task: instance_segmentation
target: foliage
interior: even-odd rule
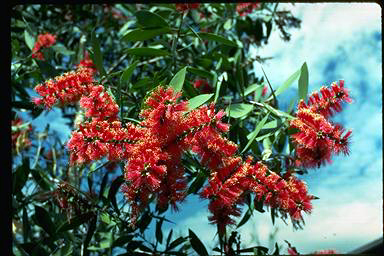
[[[310,205],[292,207],[283,204],[283,198],[304,198],[309,201],[316,197],[308,195],[304,184],[295,176],[305,173],[309,167],[324,163],[322,154],[316,164],[306,158],[300,162],[295,147],[300,145],[299,157],[313,155],[319,148],[327,152],[326,161],[331,153],[347,152],[347,142],[350,132],[342,137],[343,129],[327,120],[330,115],[341,110],[341,101],[350,101],[347,90],[341,85],[332,84],[332,89],[322,89],[323,98],[312,95],[308,104],[301,101],[302,112],[311,111],[313,119],[323,118],[321,126],[309,131],[302,127],[314,121],[304,117],[296,118],[293,109],[285,112],[278,108],[278,97],[297,80],[298,99],[305,99],[308,93],[308,69],[305,63],[275,90],[265,74],[255,74],[253,64],[262,65],[268,58],[253,55],[252,49],[266,45],[273,30],[279,33],[284,41],[290,39],[289,28],[300,28],[300,21],[288,11],[279,11],[277,3],[241,4],[213,4],[176,4],[54,5],[19,5],[12,8],[11,29],[12,61],[11,65],[12,99],[12,149],[13,155],[12,188],[13,250],[15,255],[186,255],[192,252],[205,256],[209,253],[199,235],[190,229],[187,236],[173,237],[173,230],[164,235],[163,223],[173,221],[166,219],[169,203],[156,204],[158,181],[154,178],[152,188],[145,196],[141,185],[129,193],[135,183],[131,174],[127,175],[132,158],[111,147],[103,153],[101,144],[116,145],[119,139],[126,146],[134,140],[149,144],[164,130],[154,128],[169,120],[177,120],[176,125],[167,127],[166,135],[170,137],[171,129],[179,129],[175,141],[188,141],[180,156],[172,152],[171,159],[179,159],[183,170],[181,179],[185,182],[182,195],[174,200],[179,202],[190,194],[205,195],[211,203],[212,222],[218,224],[219,246],[212,250],[229,255],[245,253],[268,254],[268,248],[261,246],[242,248],[237,228],[247,223],[254,211],[265,212],[268,208],[272,219],[292,217],[295,228],[304,225],[300,210],[310,211]],[[190,137],[196,134],[205,139],[209,147],[213,148],[208,135],[217,139],[228,152],[234,149],[223,161],[234,161],[260,175],[258,182],[273,191],[261,192],[261,185],[242,185],[238,196],[219,214],[215,203],[219,194],[209,190],[216,171],[211,159],[204,160],[204,153]],[[31,122],[53,109],[59,110],[73,131],[70,143],[65,142],[48,126],[42,131],[30,126]],[[94,128],[93,141],[101,145],[99,150],[81,152],[74,137]],[[99,123],[93,127],[85,125],[94,122],[105,122],[105,131],[124,132],[123,138],[102,141]],[[206,114],[208,119],[185,129],[180,127],[181,121]],[[154,100],[174,109],[169,117],[153,114],[159,105]],[[310,139],[325,126],[334,130],[321,133],[327,141],[326,146]],[[243,208],[245,213],[239,221],[231,219],[222,224],[222,214],[238,216]],[[156,167],[159,173],[168,162],[160,157]],[[146,156],[146,147],[139,148],[134,157]],[[223,186],[234,172],[228,168],[228,177],[220,177]],[[151,136],[138,135],[145,128],[150,128]],[[28,114],[24,122],[19,118],[25,110]],[[302,190],[294,193],[289,189],[296,186]],[[145,170],[155,167],[146,163]],[[324,107],[332,114],[324,114]],[[280,252],[276,243],[275,253]],[[44,98],[36,98],[36,92]]]

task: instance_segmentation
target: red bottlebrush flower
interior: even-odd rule
[[[202,79],[199,79],[195,81],[193,85],[195,88],[200,90],[201,92],[205,93],[209,93],[213,90],[212,89],[207,81]]]
[[[88,110],[85,112],[86,117],[92,117],[99,120],[102,120],[106,118],[113,120],[116,120],[119,110],[118,106],[112,96],[107,93],[102,85],[100,85],[91,87],[88,96],[83,96],[80,100],[80,106]]]
[[[95,74],[97,70],[95,65],[92,60],[91,60],[88,52],[86,50],[84,54],[85,55],[83,60],[81,60],[79,64],[75,67],[77,67],[77,69],[86,68],[90,73]]]
[[[317,92],[312,93],[307,104],[302,100],[299,102],[297,115],[295,119],[291,120],[290,124],[292,128],[297,128],[299,132],[290,136],[296,144],[296,152],[300,165],[307,167],[319,167],[326,162],[330,163],[332,153],[338,154],[341,152],[345,155],[349,155],[349,141],[352,131],[350,130],[343,136],[344,128],[338,124],[334,125],[327,119],[335,113],[341,111],[341,105],[342,101],[351,102],[348,92],[344,87],[344,83],[341,79],[339,85],[332,83],[332,90],[323,86],[320,91],[323,97]]]
[[[44,60],[44,56],[43,55],[41,51],[40,53],[41,48],[48,48],[52,46],[56,41],[56,36],[49,33],[45,33],[47,34],[39,34],[34,46],[32,50],[32,58],[36,58],[40,60]]]
[[[89,88],[93,81],[92,74],[83,69],[80,69],[75,72],[69,72],[50,80],[48,80],[43,83],[36,86],[35,89],[38,94],[44,98],[40,99],[33,99],[34,104],[43,104],[46,108],[50,108],[58,102],[63,105],[73,103],[75,103],[80,100],[81,96],[88,93]]]
[[[181,3],[177,3],[176,5],[175,3],[176,9],[176,10],[180,12],[184,12],[192,9],[196,9],[199,8],[200,4],[198,3],[184,3],[186,4]]]
[[[240,16],[244,16],[250,13],[255,9],[257,9],[261,7],[261,4],[259,3],[241,3],[236,5],[236,10]]]

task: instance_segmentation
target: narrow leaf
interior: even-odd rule
[[[304,99],[305,101],[308,93],[308,85],[309,81],[308,68],[306,63],[305,61],[300,70],[301,70],[300,76],[298,82],[299,99]]]
[[[154,28],[167,27],[169,26],[167,22],[159,15],[149,11],[143,10],[135,13],[135,15],[137,19],[137,23],[143,27],[148,28]]]
[[[182,89],[184,82],[186,74],[187,67],[184,67],[176,73],[176,74],[172,79],[169,84],[169,86],[173,88],[175,92],[180,92]]]
[[[286,90],[299,76],[301,72],[301,70],[299,69],[290,76],[283,84],[283,85],[276,89],[275,94],[276,96],[280,94]]]
[[[53,236],[55,232],[55,227],[48,212],[43,208],[38,206],[35,206],[35,214],[37,225],[41,227],[51,236]]]
[[[102,76],[106,75],[105,74],[105,71],[103,66],[103,62],[100,45],[99,41],[97,38],[96,33],[94,30],[91,35],[91,39],[93,52],[93,60],[95,64],[96,67]]]
[[[198,33],[199,37],[206,40],[215,41],[222,44],[234,47],[238,47],[238,45],[234,42],[229,40],[222,36],[211,33],[201,32]]]
[[[196,96],[190,99],[189,100],[189,110],[195,109],[196,108],[200,106],[209,100],[214,94],[203,94]]]
[[[262,92],[262,90],[264,86],[259,84],[253,84],[249,86],[245,89],[244,94],[244,96],[246,96],[253,92],[258,91]]]
[[[124,183],[124,179],[122,175],[118,177],[112,182],[112,183],[109,190],[108,195],[108,199],[112,204],[115,210],[119,213],[119,211],[116,200],[116,194],[121,185]]]
[[[204,256],[208,256],[208,254],[207,250],[204,245],[201,241],[191,229],[189,229],[189,235],[190,241],[192,248],[199,254],[197,255]]]
[[[159,35],[160,35],[172,32],[170,31],[172,30],[168,27],[163,27],[163,28],[143,29],[136,29],[129,32],[124,35],[122,39],[126,41],[130,41],[134,42],[138,41],[142,41],[146,40],[151,39]]]
[[[236,104],[232,104],[231,106],[227,107],[226,112],[228,113],[230,112],[231,117],[235,118],[239,118],[245,116],[250,112],[252,111],[253,107],[253,105],[251,104],[240,103]]]
[[[255,139],[260,131],[264,126],[264,125],[267,120],[269,116],[269,114],[267,114],[258,124],[255,129],[252,136],[249,140],[247,144],[244,148],[241,153],[247,152],[246,151]]]
[[[165,56],[170,54],[169,52],[165,50],[152,48],[148,47],[141,47],[137,48],[133,48],[125,50],[126,53],[128,54],[145,57],[152,57],[161,56]]]
[[[163,219],[161,219],[157,221],[156,224],[156,231],[155,236],[156,234],[156,240],[161,244],[162,244],[163,236],[162,230],[161,226],[162,228]]]
[[[252,213],[250,209],[248,209],[246,213],[244,215],[240,222],[238,223],[237,228],[238,228],[243,225],[249,220],[252,215]]]
[[[34,37],[26,30],[24,30],[24,38],[27,45],[31,50],[33,49],[35,41]]]

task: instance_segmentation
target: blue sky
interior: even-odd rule
[[[269,213],[260,214],[256,213],[252,219],[240,229],[243,245],[254,245],[258,242],[264,246],[269,246],[269,235],[277,229],[275,238],[279,245],[285,245],[284,240],[288,240],[302,253],[308,253],[322,249],[335,249],[343,254],[382,236],[383,227],[382,180],[382,80],[381,8],[377,4],[355,3],[322,3],[310,4],[299,3],[295,4],[281,4],[279,8],[292,10],[293,14],[302,20],[302,28],[290,30],[292,36],[290,42],[283,42],[279,37],[278,32],[272,33],[267,46],[255,50],[255,54],[265,57],[274,57],[263,66],[273,87],[277,88],[306,61],[309,71],[310,92],[339,79],[345,79],[345,86],[351,90],[351,95],[355,102],[344,106],[344,110],[332,119],[336,122],[340,122],[347,128],[353,130],[351,153],[348,157],[333,157],[333,164],[314,170],[310,170],[308,175],[303,176],[309,187],[310,192],[321,199],[314,202],[313,214],[305,216],[306,225],[303,230],[293,231],[291,225],[286,226],[280,219],[272,226]],[[187,235],[189,227],[212,249],[214,245],[216,228],[208,223],[207,217],[208,213],[206,201],[201,201],[197,198],[189,198],[178,213],[173,214],[167,213],[167,217],[176,222],[176,225],[165,225],[164,235],[167,235],[170,228],[174,228],[174,237],[178,234]],[[49,121],[51,128],[61,133],[63,140],[69,137],[70,130],[62,120],[57,119],[61,110],[55,109],[34,120],[32,123],[43,128]],[[293,87],[278,97],[283,107],[289,100],[297,95],[297,89]],[[262,74],[259,66],[255,65],[256,73]]]

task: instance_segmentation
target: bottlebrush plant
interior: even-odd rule
[[[195,195],[208,203],[209,222],[217,227],[217,247],[212,250],[225,255],[248,253],[266,254],[270,251],[264,246],[243,247],[237,228],[247,223],[255,210],[262,212],[269,210],[273,223],[277,217],[291,222],[295,228],[303,227],[305,215],[313,212],[312,200],[316,199],[300,176],[308,170],[330,162],[333,154],[348,154],[351,133],[329,119],[336,113],[341,111],[343,102],[351,103],[349,92],[340,81],[311,94],[306,102],[308,91],[308,70],[305,62],[282,86],[271,86],[265,73],[258,77],[251,71],[253,62],[263,63],[269,58],[251,57],[250,45],[259,47],[266,43],[275,25],[287,40],[287,26],[282,25],[284,19],[297,21],[288,23],[297,28],[300,22],[286,11],[280,11],[274,3],[194,4],[132,4],[68,6],[35,5],[14,7],[17,16],[12,21],[12,49],[15,59],[12,65],[13,115],[18,123],[13,123],[12,139],[21,143],[17,136],[23,136],[23,150],[17,150],[14,157],[13,194],[14,252],[20,254],[52,254],[91,255],[95,254],[128,255],[186,255],[192,251],[201,255],[209,255],[205,245],[191,229],[187,235],[172,239],[173,228],[164,240],[163,223],[168,222],[167,213],[183,209],[186,200]],[[21,110],[28,110],[33,118],[58,111],[69,121],[72,132],[64,142],[47,124],[43,132],[33,134],[26,138],[26,129],[19,133]],[[297,111],[278,109],[278,98],[297,78],[299,95]],[[38,31],[55,31],[55,36],[44,39]],[[148,238],[152,221],[155,226],[154,242]],[[43,60],[39,48],[46,48]],[[55,24],[60,24],[60,30],[55,30]],[[22,26],[23,36],[18,35]]]

